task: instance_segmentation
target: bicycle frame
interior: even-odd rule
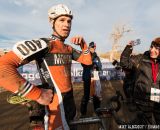
[[[100,123],[101,122],[101,118],[100,120],[99,118],[95,116],[95,117],[81,118],[77,120],[72,121],[71,120],[70,125],[74,125],[85,124],[91,124]]]
[[[109,126],[109,124],[107,124],[106,120],[111,118],[112,117],[111,113],[111,109],[107,108],[99,108],[96,110],[96,114],[97,116],[90,117],[86,118],[81,118],[77,120],[72,121],[71,120],[70,125],[78,125],[93,124],[100,124],[101,126],[101,128],[100,126],[101,130],[108,130]]]

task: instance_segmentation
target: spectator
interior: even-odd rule
[[[84,94],[81,101],[80,111],[82,116],[85,116],[87,112],[87,107],[90,95],[90,87],[91,87],[95,86],[93,85],[94,83],[91,84],[91,76],[92,72],[94,69],[95,67],[95,70],[100,71],[102,70],[102,65],[100,59],[95,51],[96,49],[96,44],[93,42],[92,41],[89,45],[90,52],[92,57],[92,63],[94,64],[90,65],[86,65],[82,64],[83,69],[83,73],[82,76],[83,82]],[[99,106],[100,108],[100,103],[99,99],[97,99],[94,95],[93,102],[94,106],[94,110],[96,110]]]
[[[159,70],[160,68],[160,37],[156,38],[151,42],[151,45],[149,51],[144,52],[144,54],[132,55],[132,45],[133,41],[129,42],[129,44],[127,45],[122,53],[120,63],[123,68],[128,69],[132,69],[136,70],[133,72],[136,74],[135,79],[134,92],[133,94],[136,105],[138,110],[143,111],[148,122],[147,124],[160,124],[160,109],[159,111],[160,105],[160,80]],[[152,120],[152,115],[155,118],[153,119]]]

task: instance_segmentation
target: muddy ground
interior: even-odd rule
[[[29,130],[29,123],[28,112],[26,107],[21,105],[12,105],[7,103],[6,100],[7,96],[11,93],[7,92],[1,92],[0,95],[0,130]],[[115,91],[118,90],[120,90],[123,94],[122,87],[123,82],[121,81],[116,80],[114,81],[102,81],[102,95],[103,99],[102,102],[101,107],[105,107],[106,106],[106,102],[111,96],[115,95]],[[79,110],[80,103],[83,92],[83,88],[82,83],[74,83],[74,95],[76,102],[77,109],[78,111],[78,115],[80,115]],[[94,124],[90,125],[82,125],[78,126],[78,130],[98,130],[100,125]],[[88,110],[87,117],[94,116],[95,116],[95,113],[93,111],[93,106],[91,101],[88,106]],[[112,119],[107,121],[110,122],[110,126],[109,124],[110,130],[117,130],[119,126],[115,123],[114,119]],[[127,115],[125,107],[122,107],[122,108],[119,113],[119,116],[123,117],[121,118],[126,118],[126,114]]]

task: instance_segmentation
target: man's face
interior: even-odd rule
[[[72,21],[71,17],[67,16],[62,16],[58,17],[55,21],[54,26],[54,31],[55,29],[54,34],[54,35],[59,36],[65,39],[68,37],[71,29],[71,25]]]
[[[96,48],[97,47],[91,47],[90,50],[91,53],[94,53]]]
[[[160,48],[158,47],[154,47],[156,46],[151,45],[150,50],[150,57],[153,58],[157,58],[159,56],[160,52]]]

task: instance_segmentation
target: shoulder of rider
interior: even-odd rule
[[[13,47],[13,51],[21,60],[25,60],[30,59],[30,61],[33,57],[34,54],[34,56],[37,55],[39,53],[41,53],[42,56],[42,53],[46,53],[47,50],[48,52],[49,44],[49,39],[45,38],[38,38],[40,39],[25,40],[17,42]]]

